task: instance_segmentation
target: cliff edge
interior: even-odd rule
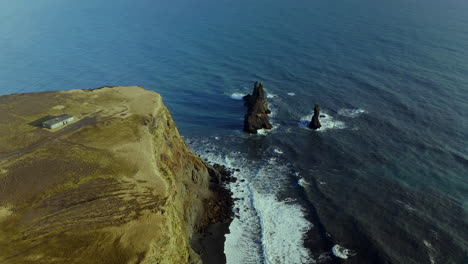
[[[106,87],[92,90],[81,90],[5,95],[0,98],[0,263],[200,263],[200,257],[189,247],[192,235],[211,221],[205,212],[216,195],[210,189],[210,175],[205,162],[188,150],[159,94],[137,87]],[[51,130],[40,127],[41,121],[65,114],[74,116],[75,120],[59,128]]]

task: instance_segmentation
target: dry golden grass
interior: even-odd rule
[[[208,174],[200,159],[188,151],[159,95],[139,87],[114,87],[95,90],[81,90],[0,96],[0,125],[0,263],[178,263],[199,262],[199,258],[190,250],[189,241],[203,209],[203,201],[211,196],[208,190]],[[37,121],[44,117],[59,115],[65,113],[73,115],[79,120],[62,128],[50,131],[37,126]]]

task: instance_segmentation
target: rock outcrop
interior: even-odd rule
[[[215,194],[216,198],[209,201],[207,205],[210,209],[205,215],[203,223],[208,224],[218,223],[227,221],[231,221],[234,216],[232,209],[234,202],[232,198],[232,193],[228,190],[223,187],[223,183],[228,183],[237,178],[231,176],[231,172],[225,167],[216,163],[212,166],[206,163],[205,164],[209,172],[211,185],[210,186],[211,191]]]
[[[320,128],[321,126],[319,119],[320,115],[320,105],[316,104],[314,108],[314,114],[311,121],[308,126],[310,128],[316,130]]]
[[[257,134],[257,130],[262,129],[271,129],[272,127],[268,116],[271,112],[266,101],[263,87],[263,83],[259,82],[255,82],[253,93],[245,96],[243,98],[245,106],[247,106],[248,110],[244,118],[244,131],[253,134]]]
[[[140,87],[105,87],[100,89],[51,92],[0,96],[0,188],[0,263],[88,263],[200,263],[201,259],[192,249],[190,243],[193,235],[211,223],[219,220],[228,221],[232,218],[230,192],[222,187],[224,176],[188,150],[160,96]],[[58,129],[50,131],[34,125],[45,116],[54,116],[67,113],[77,117],[76,121]]]

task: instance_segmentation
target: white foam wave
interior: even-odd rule
[[[261,129],[257,130],[257,135],[265,136],[269,134],[270,133],[271,133],[279,128],[279,124],[272,123],[272,129]]]
[[[282,202],[277,201],[273,195],[257,195],[254,203],[259,215],[262,228],[262,235],[264,256],[267,263],[290,263],[292,264],[313,263],[309,251],[302,246],[304,234],[311,228],[311,224],[306,220],[302,209],[299,205]]]
[[[294,96],[297,95],[293,92],[290,92],[286,94],[290,96]]]
[[[244,180],[236,185],[230,185],[230,188],[233,193],[233,197],[240,199],[235,202],[235,207],[239,209],[238,218],[235,218],[231,223],[229,227],[230,232],[226,236],[224,251],[227,259],[227,263],[261,263],[263,258],[262,246],[258,241],[261,236],[261,228],[257,212],[252,205],[252,200],[253,194],[248,181],[242,177],[242,175],[237,174],[234,176]]]
[[[273,151],[278,154],[283,154],[283,151],[279,149],[275,148]]]
[[[319,120],[321,124],[321,128],[320,128],[316,130],[322,132],[331,129],[342,129],[346,128],[346,124],[342,121],[337,120],[325,111],[322,111],[320,115]],[[310,115],[302,116],[299,122],[299,127],[309,129],[308,126],[312,118],[313,114],[308,114]]]
[[[257,134],[260,135],[264,136],[268,134],[270,131],[271,130],[263,129],[259,129],[258,131],[257,129]]]
[[[244,93],[234,92],[236,93],[232,93],[230,97],[231,99],[238,100],[242,100],[243,98],[246,94]]]
[[[349,256],[354,256],[355,254],[354,252],[339,245],[334,245],[332,249],[332,253],[337,257],[343,259],[348,259]]]
[[[359,108],[357,109],[345,109],[343,108],[338,110],[338,115],[344,116],[346,117],[355,118],[366,112],[365,110]]]
[[[267,93],[266,97],[270,99],[275,98],[278,96],[276,94],[268,93]]]
[[[305,187],[305,185],[309,185],[309,182],[308,182],[302,178],[301,177],[298,181],[298,185],[302,186],[300,187]]]
[[[424,245],[428,248],[428,253],[431,264],[435,264],[435,261],[434,254],[436,251],[433,247],[431,243],[430,244],[427,240],[423,240]]]
[[[196,152],[213,163],[218,163],[233,168],[243,168],[238,172],[234,172],[234,176],[238,178],[237,183],[230,183],[229,187],[233,193],[233,198],[238,198],[235,202],[235,211],[238,217],[233,220],[229,227],[230,231],[226,238],[224,250],[228,264],[249,263],[281,263],[302,264],[315,263],[308,249],[303,247],[303,240],[305,233],[314,226],[306,220],[304,210],[293,198],[282,201],[277,199],[275,193],[279,191],[288,179],[287,175],[291,172],[287,165],[283,165],[279,159],[269,158],[265,161],[256,163],[246,158],[244,153],[233,151],[218,151],[215,145],[205,142],[195,142],[192,146]],[[206,152],[207,148],[211,152]]]

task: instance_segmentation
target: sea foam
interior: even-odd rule
[[[298,181],[298,185],[302,186],[300,187],[306,187],[304,186],[309,185],[309,183],[305,180],[302,178],[301,177]]]
[[[281,154],[285,153],[281,150],[282,149],[276,148],[272,151],[274,151],[274,153]]]
[[[331,129],[342,129],[346,128],[346,124],[342,121],[337,120],[325,111],[322,111],[320,114],[319,120],[321,124],[321,128],[317,129],[317,131],[322,132]],[[312,118],[313,114],[312,113],[302,117],[298,123],[299,127],[309,129],[308,126]]]
[[[357,109],[347,109],[341,108],[343,109],[338,110],[338,115],[339,115],[351,118],[355,118],[366,112],[365,110],[359,108]]]
[[[354,256],[355,254],[354,252],[339,245],[334,245],[332,249],[332,253],[337,257],[343,259],[348,259],[349,256]]]
[[[234,92],[236,93],[232,93],[230,97],[231,99],[238,100],[242,100],[243,98],[246,94],[244,93]]]
[[[228,264],[247,263],[279,263],[306,264],[315,262],[310,253],[303,245],[303,240],[306,232],[314,226],[305,218],[304,209],[293,199],[278,200],[275,194],[279,192],[288,179],[287,175],[291,173],[290,169],[282,163],[282,159],[270,157],[263,161],[257,162],[247,159],[244,153],[220,149],[215,142],[225,141],[222,137],[220,141],[202,142],[195,142],[191,146],[196,153],[213,163],[218,163],[233,168],[241,168],[240,172],[234,172],[234,176],[239,180],[235,183],[230,183],[229,187],[235,199],[235,211],[237,215],[229,226],[230,233],[226,235],[225,248],[224,250]],[[206,150],[211,150],[207,154]]]
[[[278,201],[273,195],[257,195],[254,200],[254,204],[257,209],[262,229],[262,235],[264,256],[267,263],[289,263],[293,264],[308,263],[312,263],[309,251],[302,246],[303,242],[303,236],[312,226],[305,218],[302,208],[298,205]]]

